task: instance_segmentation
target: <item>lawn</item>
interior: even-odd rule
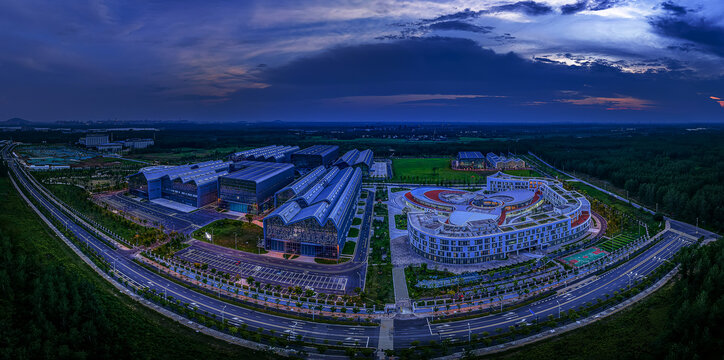
[[[398,229],[402,230],[406,230],[407,228],[407,216],[403,214],[396,214],[395,217],[395,227]]]
[[[128,242],[133,243],[141,243],[149,245],[155,242],[161,233],[154,228],[144,227],[111,212],[101,207],[89,199],[89,194],[84,190],[78,187],[71,185],[62,185],[50,184],[45,187],[66,204],[89,217],[89,218],[102,225]]]
[[[0,265],[0,272],[11,275],[5,277],[3,309],[4,345],[3,354],[8,358],[87,358],[146,359],[162,358],[185,359],[233,359],[242,351],[252,358],[273,358],[267,354],[236,346],[197,332],[163,316],[131,299],[103,280],[83,262],[63,243],[51,233],[19,196],[7,178],[3,176],[0,180],[0,235],[3,240],[3,252],[10,257]],[[52,299],[45,295],[48,290],[55,293]],[[27,275],[32,273],[33,281],[28,281]],[[38,313],[44,308],[47,314]],[[22,263],[12,260],[22,258]]]
[[[392,274],[392,264],[385,264],[383,265],[372,265],[368,267],[364,291],[367,299],[377,304],[378,308],[388,303],[394,303],[394,296]]]
[[[360,218],[355,217],[354,219],[353,217],[352,225],[354,226],[361,225],[362,221],[362,219]]]
[[[371,263],[383,263],[383,254],[385,258],[384,262],[390,262],[391,260],[389,226],[388,216],[384,216],[382,220],[374,220],[372,224],[374,228],[373,235],[370,243],[371,251],[370,259]]]
[[[480,184],[485,183],[487,175],[497,172],[493,170],[482,172],[458,171],[450,168],[450,158],[395,158],[392,165],[394,176],[391,180],[392,182],[409,183],[436,184]],[[519,176],[528,176],[537,177],[542,175],[536,171],[527,169],[521,170],[505,170],[504,173]],[[402,191],[405,188],[392,188],[391,192]]]
[[[266,253],[266,251],[257,247],[258,240],[263,236],[263,231],[261,227],[255,224],[243,221],[228,219],[222,219],[214,222],[194,231],[193,237],[203,241],[209,241],[205,236],[205,233],[213,234],[213,243],[219,245],[251,253]]]
[[[387,201],[389,200],[386,187],[377,187],[375,191],[375,201]]]
[[[347,236],[350,237],[357,237],[359,234],[359,229],[357,228],[352,227],[349,231]]]
[[[486,178],[486,174],[462,171],[455,171],[450,168],[450,158],[399,158],[393,160],[392,164],[394,177],[390,181],[395,182],[419,183],[436,184],[442,182],[448,182],[469,184],[476,183],[483,183]]]
[[[355,250],[356,244],[356,242],[352,241],[347,241],[344,245],[342,252],[342,254],[347,255],[353,255]]]

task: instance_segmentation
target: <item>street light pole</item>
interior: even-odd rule
[[[558,317],[560,320],[561,314],[561,312],[560,303],[558,299],[556,299],[556,301],[558,305]]]
[[[224,315],[225,309],[228,305],[229,304],[225,305],[224,305],[222,309],[221,316],[222,314],[222,326],[224,323]]]

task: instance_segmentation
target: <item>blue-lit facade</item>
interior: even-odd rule
[[[363,177],[369,176],[369,171],[372,166],[373,158],[373,154],[372,150],[368,149],[362,151],[354,149],[347,152],[340,157],[333,165],[342,168],[351,167],[360,168],[362,171]]]
[[[264,219],[264,241],[266,250],[332,259],[338,259],[352,221],[355,215],[356,202],[361,190],[362,171],[358,168],[349,168],[341,169],[333,167],[328,170],[316,168],[303,178],[293,184],[299,186],[286,188],[277,193],[288,192],[283,196],[288,196],[290,192],[295,192],[294,197],[281,205]]]
[[[499,173],[487,177],[487,191],[471,192],[455,189],[427,187],[413,189],[404,195],[405,202],[412,211],[408,212],[408,238],[413,251],[424,258],[438,262],[452,264],[474,264],[488,261],[505,259],[511,254],[518,254],[522,251],[534,251],[575,241],[589,234],[592,222],[591,207],[587,199],[577,192],[564,189],[559,182],[552,179],[520,177]]]
[[[486,159],[481,152],[477,151],[466,151],[464,152],[459,152],[457,156],[457,163],[455,167],[459,169],[484,169],[486,166]]]
[[[339,151],[339,147],[335,145],[316,145],[294,152],[291,156],[292,163],[300,170],[311,169],[321,166],[327,167],[333,164],[333,162],[337,159]]]
[[[229,173],[232,163],[218,160],[188,165],[172,166],[157,166],[144,168],[128,178],[130,193],[150,200],[161,198],[170,200],[194,207],[201,207],[217,200],[218,178]]]
[[[280,189],[292,182],[294,178],[294,165],[287,163],[266,162],[254,161],[243,161],[232,164],[233,172],[219,178],[218,187],[219,206],[234,211],[253,214],[260,214],[271,209],[274,204],[274,194]]]

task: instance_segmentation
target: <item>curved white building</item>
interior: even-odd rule
[[[542,249],[552,245],[570,241],[585,235],[590,228],[591,215],[589,201],[577,192],[565,190],[558,181],[552,179],[519,177],[499,173],[487,177],[487,191],[470,192],[461,190],[432,187],[424,187],[411,190],[403,195],[410,210],[408,214],[408,230],[410,243],[415,252],[428,259],[444,263],[459,264],[470,264],[506,258],[507,254]]]

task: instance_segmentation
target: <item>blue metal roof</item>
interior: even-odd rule
[[[348,168],[340,171],[337,167],[332,167],[322,176],[316,175],[316,183],[302,194],[286,202],[267,216],[267,218],[280,217],[283,223],[287,225],[314,217],[321,227],[330,220],[338,231],[346,211],[349,209],[349,205],[355,201],[354,197],[361,184],[362,171],[358,168]]]
[[[241,161],[234,163],[233,168],[238,171],[234,171],[225,176],[225,178],[244,180],[259,183],[270,178],[286,171],[293,170],[294,166],[288,163],[265,162],[259,161]]]
[[[185,183],[194,181],[197,185],[211,181],[227,173],[231,166],[231,162],[224,162],[220,160],[213,160],[200,163],[175,166],[156,166],[143,168],[136,174],[141,174],[149,181],[156,180],[167,176],[171,181],[180,180]]]
[[[354,149],[347,152],[338,159],[333,165],[342,167],[349,166],[353,166],[363,164],[368,167],[372,167],[373,155],[372,150],[368,149],[361,151]]]
[[[313,145],[313,146],[297,151],[293,154],[304,155],[317,155],[324,156],[332,153],[338,150],[340,148],[335,145]]]
[[[484,157],[482,153],[478,151],[467,151],[463,152],[459,152],[458,154],[458,158],[459,160],[466,159],[484,159]]]
[[[271,145],[264,147],[246,150],[232,154],[230,159],[237,160],[246,160],[267,161],[274,159],[278,161],[284,159],[292,153],[299,150],[298,146]]]

